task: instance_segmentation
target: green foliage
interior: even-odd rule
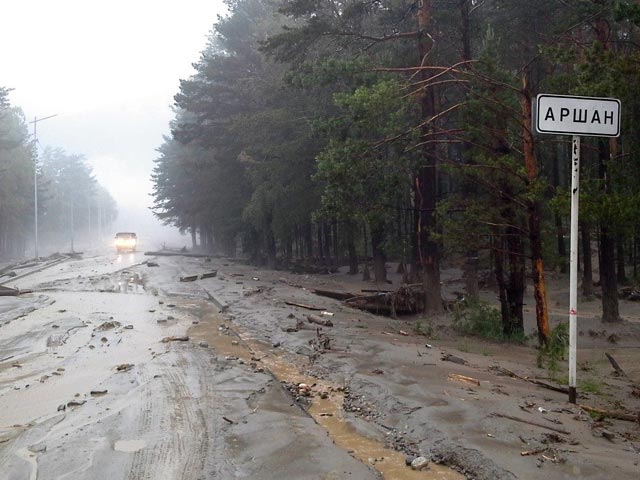
[[[458,332],[467,335],[475,335],[494,340],[505,340],[503,333],[500,311],[486,302],[475,299],[465,299],[455,303],[452,311],[453,327]]]
[[[555,378],[560,369],[560,362],[564,360],[568,352],[569,338],[569,326],[568,322],[562,322],[552,329],[548,343],[538,349],[537,362],[539,368],[547,368],[551,376]]]

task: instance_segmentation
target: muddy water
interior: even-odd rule
[[[237,357],[248,363],[254,363],[268,370],[280,381],[298,385],[302,383],[310,386],[313,394],[310,398],[311,404],[307,410],[317,423],[325,429],[337,445],[347,451],[355,458],[371,465],[387,480],[445,480],[464,479],[464,475],[442,466],[431,463],[429,471],[414,471],[405,465],[405,455],[387,447],[381,442],[367,437],[357,432],[355,428],[345,420],[343,408],[344,397],[339,386],[302,374],[302,367],[308,364],[306,357],[277,354],[269,345],[253,340],[235,326],[233,330],[228,329],[213,307],[208,304],[186,303],[181,306],[201,319],[201,323],[191,328],[189,334],[193,339],[205,341],[220,355]]]

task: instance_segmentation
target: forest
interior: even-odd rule
[[[99,230],[106,231],[117,215],[117,205],[107,190],[96,181],[90,166],[82,155],[70,154],[59,148],[38,146],[29,132],[29,124],[20,108],[11,105],[9,98],[10,91],[9,87],[0,87],[0,260],[15,259],[30,255],[34,252],[35,218],[34,168],[37,159],[38,228],[39,244],[48,252],[55,250],[74,251],[74,239],[81,235],[98,234]]]
[[[532,103],[539,93],[617,98],[622,104],[621,135],[617,138],[583,137],[580,198],[580,271],[583,296],[594,296],[594,284],[601,288],[603,322],[620,322],[617,291],[638,276],[640,177],[636,168],[640,114],[640,2],[605,0],[540,0],[533,2],[506,0],[233,0],[213,27],[207,44],[195,64],[196,74],[180,82],[170,134],[159,149],[153,172],[155,213],[163,221],[191,234],[194,247],[248,257],[255,263],[273,268],[326,269],[348,264],[351,274],[371,272],[378,284],[385,284],[387,262],[396,262],[407,284],[422,284],[421,310],[435,315],[443,310],[440,269],[451,265],[463,268],[467,298],[474,298],[488,275],[497,286],[504,334],[515,335],[523,331],[523,297],[527,284],[533,287],[539,341],[546,344],[550,334],[544,272],[567,272],[568,260],[571,136],[537,135],[532,126]]]

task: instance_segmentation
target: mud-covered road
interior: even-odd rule
[[[416,321],[393,320],[356,311],[335,300],[314,295],[311,288],[341,289],[345,276],[309,276],[262,270],[225,259],[102,253],[27,268],[5,285],[34,291],[17,297],[0,297],[0,479],[387,479],[391,480],[548,478],[633,479],[640,475],[640,425],[596,418],[567,403],[564,395],[503,374],[505,370],[531,376],[535,357],[530,348],[487,344],[474,348],[442,335],[419,336]],[[630,356],[640,334],[636,324],[626,326],[618,350],[609,350],[626,362],[631,379],[608,379],[610,387],[627,399],[640,369]],[[308,322],[306,305],[321,308],[314,313],[331,323],[323,327]],[[415,470],[405,464],[422,455],[432,461],[426,470]],[[213,272],[217,275],[185,282],[179,279]],[[601,401],[584,393],[581,402]],[[442,360],[450,354],[464,363]]]
[[[0,479],[232,479],[236,478],[379,479],[377,472],[334,445],[324,430],[296,405],[272,375],[220,354],[203,342],[161,340],[186,335],[188,327],[211,320],[202,316],[210,300],[202,288],[179,288],[180,264],[155,269],[139,264],[146,259],[140,254],[118,256],[114,254],[64,262],[10,283],[12,287],[35,289],[33,294],[0,299]]]

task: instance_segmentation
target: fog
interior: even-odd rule
[[[157,148],[162,142],[162,136],[168,134],[173,96],[178,90],[180,78],[186,78],[193,73],[192,63],[197,61],[218,14],[225,12],[221,1],[185,0],[179,2],[151,0],[92,2],[73,0],[24,0],[3,5],[3,27],[0,31],[0,85],[14,89],[11,93],[12,104],[22,108],[28,121],[52,115],[56,117],[38,123],[37,134],[40,148],[47,146],[61,147],[69,153],[84,155],[94,171],[96,178],[111,194],[118,204],[119,215],[113,230],[144,230],[143,236],[153,238],[155,242],[182,245],[187,243],[176,230],[163,227],[150,212],[152,185],[150,177]]]

